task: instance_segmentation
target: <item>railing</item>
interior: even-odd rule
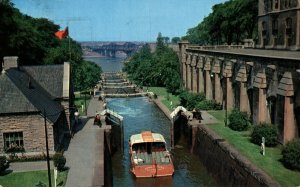
[[[189,46],[188,49],[199,50],[223,50],[238,49],[243,49],[244,47],[244,45],[216,45],[214,46]]]

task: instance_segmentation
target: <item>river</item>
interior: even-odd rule
[[[218,186],[212,177],[208,173],[203,165],[196,156],[190,154],[185,142],[179,142],[179,146],[171,151],[175,168],[175,171],[173,177],[152,178],[146,179],[136,179],[130,172],[130,164],[128,140],[132,134],[140,133],[141,131],[148,130],[162,134],[166,140],[169,147],[170,145],[170,128],[171,122],[157,106],[146,97],[137,97],[135,98],[107,98],[108,108],[118,113],[124,117],[124,154],[120,152],[116,152],[112,157],[113,181],[113,185],[117,187],[130,186],[152,187],[156,186],[166,187],[170,186],[179,187],[185,186],[185,187]],[[122,59],[102,58],[86,58],[86,60],[94,61],[101,66],[104,72],[115,71],[120,71],[123,66]]]

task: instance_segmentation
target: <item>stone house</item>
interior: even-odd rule
[[[258,43],[258,47],[262,48],[273,49],[283,49],[300,50],[300,0],[259,0],[258,9],[259,9],[258,16],[258,36],[259,40]]]
[[[0,149],[0,153],[4,153],[13,147],[24,148],[26,152],[46,152],[45,129],[45,122],[48,132],[49,151],[55,151],[63,148],[66,135],[70,134],[71,124],[73,117],[70,107],[73,107],[73,93],[71,81],[70,64],[66,63],[59,65],[31,66],[18,66],[18,57],[4,57],[3,69],[0,75]]]

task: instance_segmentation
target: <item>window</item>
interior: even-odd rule
[[[4,150],[8,150],[9,149],[19,147],[17,148],[22,148],[24,146],[23,137],[23,132],[12,132],[10,133],[5,133],[3,134],[4,140]]]
[[[289,35],[291,34],[292,28],[292,19],[291,18],[287,18],[286,21],[286,34]]]
[[[275,17],[272,22],[272,33],[273,35],[277,35],[278,31],[278,21]]]
[[[263,21],[262,24],[262,35],[265,36],[266,36],[267,30],[267,26],[265,21]]]
[[[279,8],[279,4],[278,0],[274,0],[274,9],[278,9]]]

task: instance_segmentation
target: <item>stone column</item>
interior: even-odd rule
[[[186,55],[184,52],[182,60],[182,77],[183,87],[186,88]]]
[[[280,95],[284,96],[284,110],[283,139],[283,143],[285,144],[289,141],[294,139],[297,135],[298,130],[297,129],[297,125],[295,120],[294,107],[294,89],[292,77],[292,73],[290,72],[285,72],[281,80],[280,81],[277,94]]]
[[[191,54],[188,54],[187,63],[186,62],[187,66],[187,89],[190,90],[191,90],[191,82],[192,78],[191,75],[192,77],[191,64],[191,56],[192,58]]]
[[[203,75],[204,59],[205,57],[204,56],[200,56],[199,59],[198,64],[197,62],[198,74],[198,93],[204,93],[204,79]]]
[[[191,64],[192,66],[192,91],[195,93],[197,93],[197,80],[198,82],[197,78],[198,74],[197,76],[197,71],[196,64],[197,66],[196,60],[197,62],[197,56],[195,55],[193,55],[193,59]]]
[[[240,99],[239,97],[240,102],[239,102],[240,104],[239,109],[240,107],[240,111],[247,112],[249,115],[250,113],[250,107],[248,95],[247,90],[247,84],[246,86],[247,80],[247,76],[246,67],[243,63],[240,68],[236,77],[236,81],[240,82]]]
[[[222,92],[220,76],[221,68],[220,64],[222,60],[225,60],[222,58],[218,58],[220,59],[216,59],[213,67],[212,72],[214,73],[213,78],[214,76],[214,96],[215,96],[214,98],[217,103],[222,103],[222,97],[223,93]]]
[[[223,72],[223,76],[224,76],[226,81],[225,82],[226,86],[225,93],[226,91],[225,96],[226,102],[225,100],[226,105],[226,109],[229,111],[231,111],[233,108],[233,97],[232,80],[232,62],[230,61],[226,61],[225,64]]]
[[[257,116],[256,123],[263,123],[268,122],[267,117],[267,102],[266,87],[267,87],[265,71],[264,68],[260,71],[262,72],[258,72],[254,79],[254,81],[253,86],[257,88],[258,88],[258,101]],[[256,110],[255,107],[254,110]]]
[[[205,92],[206,98],[207,100],[211,100],[213,99],[212,96],[212,89],[211,74],[210,75],[211,71],[211,65],[212,57],[208,57],[206,60],[204,68],[205,74]]]

